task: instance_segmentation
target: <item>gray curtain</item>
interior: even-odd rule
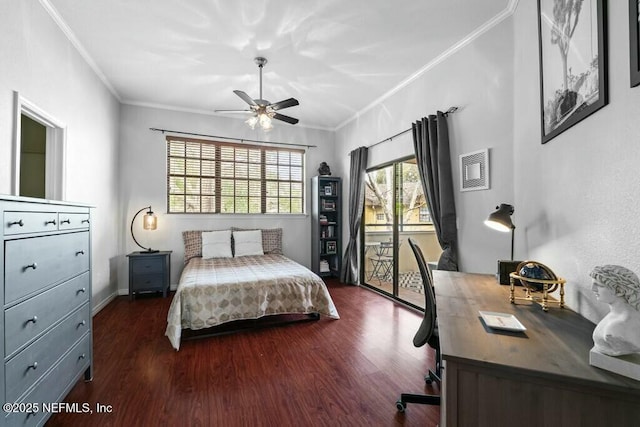
[[[349,200],[349,241],[344,254],[340,279],[341,283],[357,284],[359,279],[357,240],[358,234],[360,228],[364,202],[364,177],[366,170],[368,149],[365,147],[359,147],[351,152]]]
[[[433,222],[437,237],[443,252],[438,262],[438,269],[458,272],[456,216],[447,122],[445,114],[438,110],[437,115],[430,115],[414,123],[412,129],[415,153],[421,181],[427,197],[428,206]]]

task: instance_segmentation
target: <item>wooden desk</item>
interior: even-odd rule
[[[470,274],[435,270],[433,274],[437,305],[437,315],[442,356],[444,362],[441,418],[441,426],[515,426],[519,427],[580,426],[640,426],[640,383],[624,377],[590,366],[588,360],[593,341],[591,336],[595,325],[569,309],[551,308],[545,313],[538,304],[520,303],[516,305],[509,303],[509,287],[498,285],[494,275]],[[486,326],[479,315],[479,310],[514,314],[528,330],[519,333],[493,330]]]

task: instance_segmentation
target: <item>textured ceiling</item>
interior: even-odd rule
[[[259,74],[253,58],[261,55],[268,59],[263,76],[263,98],[273,102],[292,97],[299,99],[300,105],[281,112],[300,119],[298,126],[332,129],[338,128],[406,82],[422,70],[509,11],[515,0],[347,0],[155,0],[40,0],[120,100],[127,103],[210,113],[217,109],[244,109],[247,105],[231,91],[243,90],[253,98],[259,98]],[[276,126],[292,126],[277,121]]]

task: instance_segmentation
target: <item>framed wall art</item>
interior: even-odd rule
[[[630,83],[631,87],[639,86],[640,82],[640,33],[639,29],[640,23],[640,0],[629,0],[629,13],[630,23],[629,27],[630,37]]]
[[[542,134],[542,143],[545,143],[595,112],[608,103],[607,84],[606,19],[606,0],[538,0],[538,8]]]
[[[460,184],[460,191],[465,191],[484,190],[489,189],[489,150],[487,149],[480,150],[464,154],[459,156]]]

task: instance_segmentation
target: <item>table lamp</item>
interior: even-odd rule
[[[131,231],[132,237],[135,243],[141,248],[145,250],[144,253],[156,253],[160,250],[154,250],[150,248],[146,248],[139,243],[135,237],[134,232],[134,225],[136,217],[143,211],[146,209],[148,209],[143,218],[143,229],[148,230],[155,230],[157,227],[157,218],[151,209],[151,206],[149,206],[141,209],[135,214],[132,220],[131,225]]]
[[[483,223],[493,229],[503,232],[511,232],[511,256],[510,260],[498,260],[498,270],[497,274],[499,283],[503,285],[509,285],[509,273],[514,272],[521,261],[514,261],[514,236],[515,226],[510,218],[514,214],[514,209],[513,205],[503,203],[496,207],[496,211],[490,214],[488,218]]]

